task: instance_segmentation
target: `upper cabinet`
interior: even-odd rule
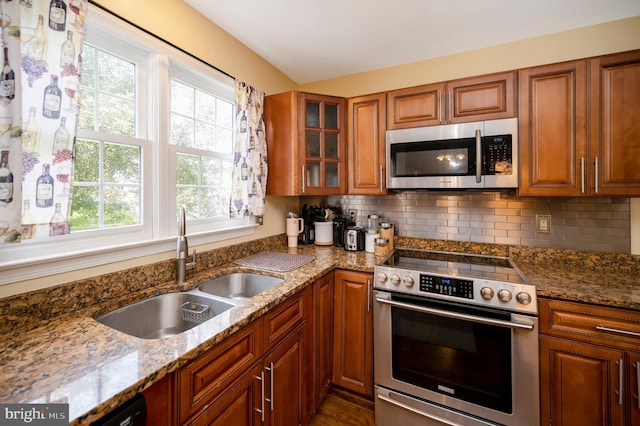
[[[640,196],[640,51],[636,51],[525,69],[519,72],[519,93],[520,195],[559,196]]]
[[[265,118],[268,155],[269,177],[267,183],[267,195],[329,195],[346,193],[346,133],[344,125],[345,121],[346,102],[344,98],[303,93],[294,91],[265,97]]]
[[[348,156],[350,163],[348,177],[348,193],[359,195],[383,195],[387,193],[385,182],[385,162],[386,98],[384,93],[348,99]]]
[[[571,196],[584,194],[586,142],[585,122],[586,116],[586,61],[574,61],[520,70],[519,78],[519,103],[520,195],[546,195]]]
[[[397,129],[495,119],[516,117],[516,83],[515,72],[506,72],[475,77],[396,90],[387,93],[387,129]]]
[[[593,166],[593,171],[591,193],[604,196],[624,195],[631,196],[640,195],[640,51],[631,52],[589,59],[590,79],[590,145],[589,161]]]

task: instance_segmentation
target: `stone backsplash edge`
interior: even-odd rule
[[[136,293],[147,291],[166,283],[175,281],[175,260],[171,259],[76,281],[0,299],[0,332],[4,333],[19,327],[28,330],[42,325],[52,318]],[[196,273],[220,266],[232,262],[236,259],[260,252],[280,248],[286,244],[286,235],[282,234],[197,253],[197,262]]]

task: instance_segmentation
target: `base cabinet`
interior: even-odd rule
[[[309,331],[307,325],[311,320],[313,288],[308,287],[252,323],[175,373],[177,410],[177,423],[185,425],[280,425],[285,426],[306,424],[311,416],[310,392],[305,391],[312,385],[310,364]]]
[[[640,426],[640,403],[638,399],[640,380],[640,312],[581,304],[540,299],[540,352],[541,424],[557,426],[609,425]]]
[[[315,324],[313,328],[314,336],[314,366],[315,370],[314,375],[314,405],[311,412],[315,412],[324,399],[330,388],[332,383],[333,357],[333,324],[334,302],[334,273],[330,272],[318,280],[315,285],[315,289],[314,293],[315,297],[314,306],[315,310],[314,314]]]
[[[335,273],[334,337],[333,380],[335,385],[373,400],[373,329],[372,294],[373,274],[338,270]]]

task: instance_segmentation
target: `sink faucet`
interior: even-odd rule
[[[186,236],[186,221],[185,206],[181,204],[179,211],[180,212],[179,219],[179,230],[177,242],[176,259],[176,283],[183,283],[186,278],[186,271],[195,268],[196,264],[196,250],[194,249],[191,262],[187,262],[188,252],[188,242]]]

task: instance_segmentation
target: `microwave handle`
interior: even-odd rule
[[[475,132],[476,146],[476,182],[481,184],[482,174],[482,160],[481,131],[477,128]]]

